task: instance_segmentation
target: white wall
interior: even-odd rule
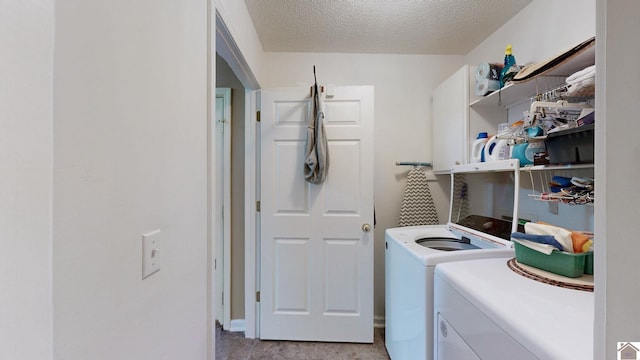
[[[640,341],[640,309],[638,302],[640,291],[637,280],[639,264],[640,243],[637,239],[640,227],[637,217],[638,198],[635,179],[640,175],[640,169],[635,161],[639,158],[638,135],[640,128],[635,105],[640,97],[640,76],[635,71],[640,53],[637,37],[640,31],[637,18],[640,13],[640,3],[633,0],[597,0],[598,14],[597,75],[596,109],[597,113],[596,132],[596,181],[598,188],[596,196],[595,289],[595,359],[617,359],[617,342]]]
[[[247,66],[249,68],[241,69],[237,68],[233,70],[242,73],[236,73],[240,78],[240,80],[246,80],[246,75],[252,75],[260,85],[263,77],[269,71],[263,67],[263,49],[244,1],[232,0],[214,0],[216,9],[232,37],[235,44],[242,54],[243,59],[233,61],[227,59],[230,65],[240,63]],[[222,56],[224,57],[230,55],[227,51]],[[249,87],[249,83],[244,85],[248,88],[255,88]]]
[[[0,359],[52,359],[52,281],[51,277],[52,229],[52,117],[53,99],[52,86],[53,78],[54,12],[52,0],[0,1],[0,240]]]
[[[518,64],[523,65],[538,62],[553,56],[595,35],[595,0],[533,0],[531,3],[465,56],[468,64],[478,64],[482,62],[503,62],[505,46],[510,43],[513,47],[513,52]]]
[[[53,208],[54,355],[56,359],[74,360],[127,359],[205,359],[207,350],[207,2],[198,0],[140,1],[117,0],[95,1],[58,0],[55,4],[56,24],[55,28],[54,87],[55,94]],[[161,270],[145,280],[141,280],[141,235],[160,228],[164,237],[160,250]]]
[[[286,86],[310,86],[313,82],[313,66],[315,64],[319,83],[339,85],[375,85],[375,124],[374,181],[377,224],[375,230],[374,316],[379,317],[384,316],[384,229],[397,226],[406,177],[410,168],[394,166],[396,161],[431,161],[431,90],[462,65],[462,56],[377,55],[366,54],[265,53],[264,61],[265,75],[261,84],[264,88]],[[446,222],[448,211],[448,186],[432,182],[431,188],[439,213],[440,221]]]

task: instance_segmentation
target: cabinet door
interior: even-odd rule
[[[469,156],[468,132],[469,120],[469,66],[464,66],[435,89],[433,94],[432,115],[432,158],[433,171],[441,173],[449,172],[453,165],[467,163]]]

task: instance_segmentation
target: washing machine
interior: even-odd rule
[[[486,258],[509,258],[515,256],[510,237],[512,232],[520,229],[517,221],[510,221],[518,218],[519,160],[506,160],[495,162],[453,167],[451,174],[451,198],[448,224],[439,225],[392,228],[385,230],[385,345],[392,360],[433,359],[433,330],[434,326],[433,311],[433,283],[435,267],[441,263]],[[455,178],[464,176],[462,191]]]
[[[480,259],[461,262],[442,263],[436,267],[434,281],[435,290],[434,315],[437,320],[434,330],[434,354],[436,360],[463,360],[467,359],[502,360],[534,360],[593,359],[594,292],[561,287],[537,281],[516,273],[509,268],[506,259]]]

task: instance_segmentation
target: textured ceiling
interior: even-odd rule
[[[436,54],[466,54],[532,1],[530,0],[245,0],[264,50],[278,52],[323,52],[368,53]]]

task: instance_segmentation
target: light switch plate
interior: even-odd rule
[[[144,279],[157,272],[160,268],[160,249],[162,234],[160,230],[156,230],[142,235],[142,271],[143,269],[142,278]]]

